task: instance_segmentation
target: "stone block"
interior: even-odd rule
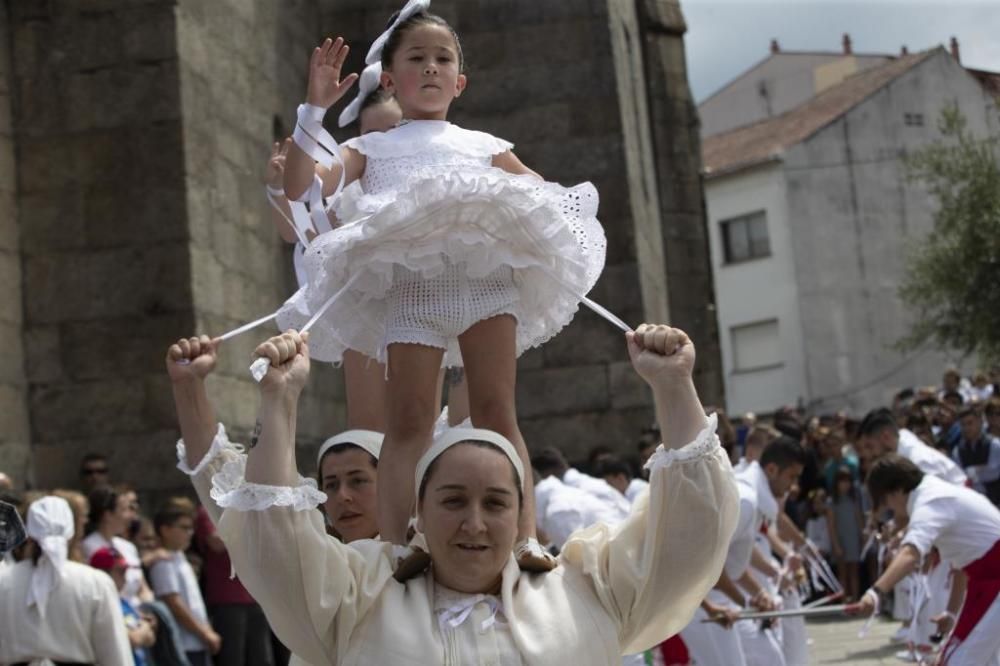
[[[191,247],[190,251],[191,255],[190,278],[193,300],[191,304],[199,311],[205,311],[220,315],[225,312],[225,285],[228,279],[227,272],[220,261],[216,252],[212,249],[196,247]]]
[[[4,472],[12,479],[15,489],[22,491],[29,487],[35,486],[31,477],[31,448],[27,439],[21,440],[13,440],[0,437],[0,471]]]
[[[623,333],[615,327],[582,305],[572,323],[542,347],[546,368],[591,364],[621,359],[625,353],[625,347]]]
[[[83,200],[80,188],[68,185],[60,191],[53,189],[38,189],[22,193],[19,198],[20,207],[18,212],[21,249],[26,256],[33,256],[53,251],[68,250],[80,250],[86,246],[86,234],[84,229]],[[27,178],[22,178],[21,182],[26,184],[30,182]]]
[[[648,386],[642,378],[637,374],[629,361],[621,361],[608,364],[611,405],[613,409],[618,409],[638,407],[650,407],[652,403],[652,395]]]
[[[28,442],[29,438],[28,414],[26,393],[23,386],[1,383],[0,388],[0,442]]]
[[[33,385],[28,402],[33,416],[33,435],[36,441],[47,443],[65,439],[86,437],[117,433],[142,432],[145,427],[143,415],[144,398],[143,383],[141,379],[119,379],[113,379],[71,384]]]
[[[602,364],[560,368],[549,368],[527,371],[520,373],[517,386],[517,410],[520,418],[525,418],[606,409],[609,405],[609,401],[606,366]]]
[[[0,383],[15,386],[25,386],[25,356],[20,324],[0,321],[0,339],[4,342],[0,347]]]
[[[23,331],[25,355],[25,363],[24,367],[27,380],[33,383],[51,383],[60,381],[65,377],[62,362],[59,327],[55,325],[46,326],[28,326]]]
[[[13,191],[0,188],[0,251],[12,252],[16,253],[20,251],[20,236],[18,228],[18,212]]]
[[[579,463],[586,460],[589,451],[597,445],[608,446],[625,457],[632,457],[640,432],[653,421],[652,408],[634,408],[611,411],[595,411],[566,415],[548,415],[539,418],[521,419],[519,424],[529,450],[533,452],[547,446],[554,446],[563,451],[571,463]]]
[[[0,324],[18,325],[23,321],[21,291],[21,280],[20,259],[17,254],[4,250],[0,250]]]

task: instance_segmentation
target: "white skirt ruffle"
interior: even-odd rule
[[[342,193],[335,212],[343,225],[320,236],[306,249],[304,264],[309,281],[281,307],[277,318],[280,329],[300,328],[331,299],[330,306],[310,330],[310,355],[317,360],[339,362],[345,349],[352,349],[382,361],[385,357],[386,296],[393,283],[394,266],[400,265],[429,279],[441,274],[449,264],[465,263],[470,278],[481,278],[504,266],[511,266],[517,291],[517,354],[547,341],[571,321],[583,296],[590,291],[603,269],[607,242],[597,217],[598,195],[590,182],[568,188],[529,176],[516,176],[491,166],[476,170],[446,170],[430,175],[424,170],[412,176],[403,188],[391,193],[366,196],[356,182]]]

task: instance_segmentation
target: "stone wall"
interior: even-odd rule
[[[11,48],[9,22],[6,4],[0,4],[0,471],[12,477],[18,487],[23,487],[29,476],[30,437],[27,404],[27,388],[24,372],[24,353],[22,333],[23,314],[21,290],[21,266],[16,193],[17,178],[11,110]]]

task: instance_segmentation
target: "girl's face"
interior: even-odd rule
[[[354,446],[342,451],[329,453],[323,457],[321,469],[322,487],[328,498],[323,508],[331,525],[346,543],[360,539],[374,538],[378,532],[376,520],[376,470],[372,465],[369,453]]]
[[[817,515],[821,515],[825,509],[825,497],[821,495],[818,495],[813,498],[812,502],[812,506],[813,510]]]
[[[402,111],[395,99],[389,99],[385,101],[371,106],[362,111],[359,118],[360,130],[361,135],[373,132],[384,132],[392,128],[399,123],[402,118]]]
[[[500,451],[473,445],[458,445],[443,453],[437,460],[427,482],[424,496],[420,504],[419,528],[425,535],[434,567],[435,578],[443,585],[464,593],[486,593],[499,582],[504,567],[510,557],[516,540],[519,505],[517,489],[510,461]]]
[[[384,88],[394,94],[402,110],[403,117],[410,119],[444,119],[452,100],[460,95],[466,84],[466,77],[460,73],[457,47],[451,32],[445,26],[432,24],[419,24],[407,30],[393,56],[390,68],[383,72],[381,81]]]
[[[845,495],[849,493],[852,487],[852,483],[850,479],[841,478],[836,481],[839,495]]]
[[[153,523],[147,520],[143,520],[136,537],[136,546],[142,552],[147,552],[155,549],[159,547],[159,540],[153,527]]]

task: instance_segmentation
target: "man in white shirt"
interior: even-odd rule
[[[721,624],[703,622],[706,618],[727,615],[744,607],[748,593],[750,606],[763,611],[774,610],[777,606],[775,598],[750,570],[756,538],[767,521],[775,521],[778,513],[777,498],[783,497],[798,479],[804,467],[805,453],[798,441],[787,437],[781,437],[767,445],[759,461],[753,462],[737,477],[740,500],[740,511],[736,530],[730,543],[725,565],[719,581],[681,635],[696,664],[723,664],[727,666],[749,666],[756,663],[765,666],[783,666],[785,662],[780,643],[770,630],[761,631],[757,621],[740,621],[734,631]]]
[[[647,481],[633,476],[632,469],[625,460],[615,455],[607,455],[600,462],[600,474],[606,483],[617,490],[632,504],[641,493],[649,485]]]
[[[968,481],[965,473],[947,456],[924,443],[912,432],[904,428],[899,428],[890,410],[881,408],[868,413],[859,427],[855,445],[858,456],[866,468],[870,468],[874,461],[890,453],[896,453],[910,460],[926,474],[934,476],[951,483],[963,485]]]
[[[621,493],[603,480],[590,476],[570,467],[559,448],[547,447],[531,458],[532,466],[544,477],[553,475],[560,479],[564,484],[584,491],[604,502],[610,510],[618,516],[616,522],[623,521],[630,513],[630,503]]]
[[[599,522],[612,526],[617,525],[621,519],[619,513],[604,502],[583,490],[564,484],[556,475],[549,475],[535,484],[536,508],[536,518],[538,527],[548,538],[551,544],[560,549],[572,533]]]
[[[942,651],[940,663],[946,666],[1000,666],[1000,511],[983,496],[967,488],[944,482],[923,472],[912,462],[898,455],[890,455],[874,462],[867,480],[868,488],[876,507],[886,507],[909,521],[900,550],[882,575],[866,593],[856,607],[857,612],[866,616],[877,611],[881,597],[899,581],[919,567],[934,546],[940,553],[942,558],[962,570],[953,587],[947,613],[935,618],[941,632],[954,631]],[[961,614],[954,620],[960,606]]]

